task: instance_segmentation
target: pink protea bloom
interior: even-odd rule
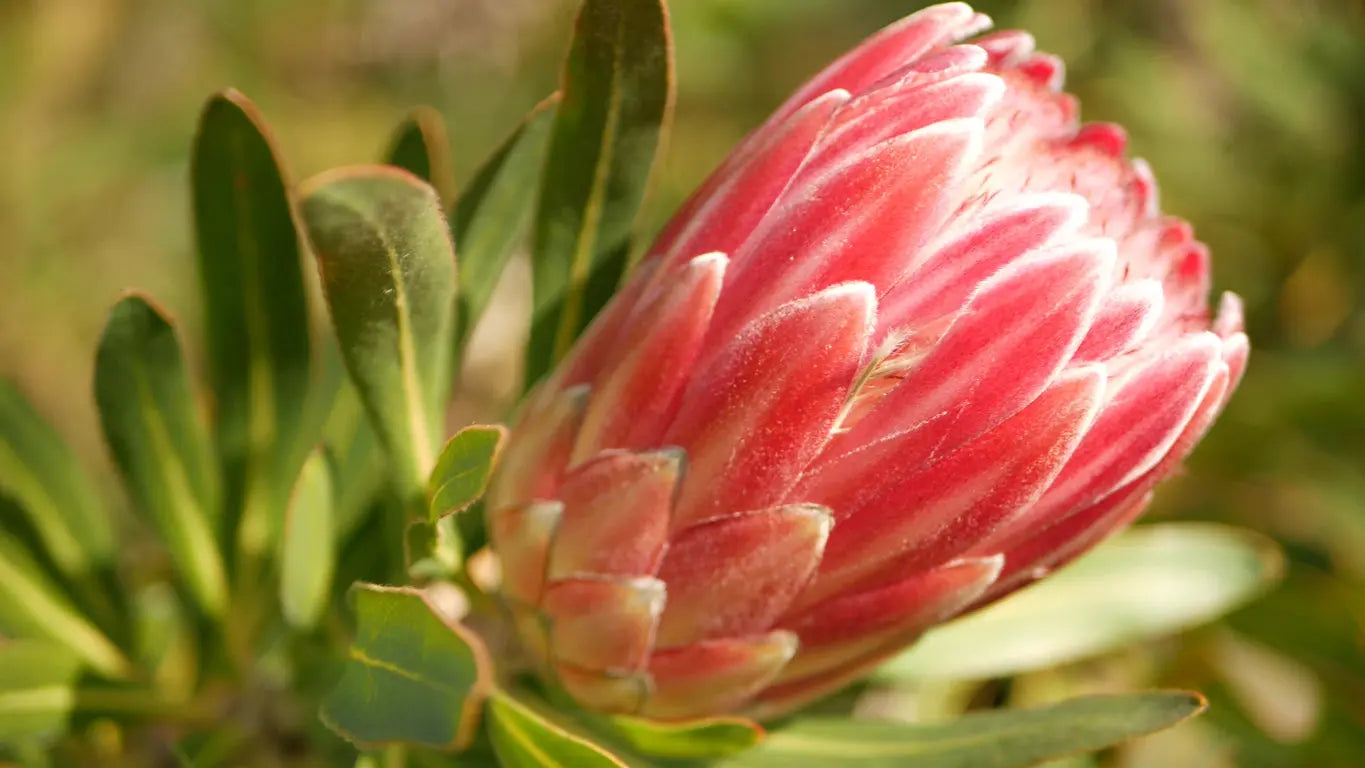
[[[673,219],[635,275],[523,408],[490,493],[490,533],[522,639],[557,682],[585,706],[666,719],[737,710],[762,717],[780,714],[848,683],[931,626],[1042,577],[1140,515],[1155,485],[1181,462],[1221,410],[1249,354],[1237,298],[1226,296],[1215,320],[1208,309],[1209,256],[1185,222],[1159,214],[1153,177],[1143,162],[1125,159],[1125,133],[1113,124],[1078,124],[1076,101],[1059,91],[1063,67],[1022,32],[1002,32],[958,44],[990,23],[963,3],[926,8],[877,34],[816,76],[743,143]]]

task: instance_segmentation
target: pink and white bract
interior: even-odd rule
[[[1061,92],[1062,64],[1013,30],[957,43],[990,23],[961,2],[923,10],[877,34],[816,76],[743,143],[674,218],[637,272],[524,407],[490,493],[490,532],[521,639],[559,684],[586,707],[669,719],[732,711],[772,717],[838,688],[913,641],[923,630],[1038,579],[1133,520],[1212,423],[1244,369],[1248,351],[1238,300],[1230,295],[1210,318],[1208,253],[1185,222],[1159,214],[1154,179],[1144,162],[1126,159],[1124,131],[1111,124],[1078,124],[1075,99]]]

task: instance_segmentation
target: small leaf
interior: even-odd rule
[[[71,450],[56,432],[38,415],[19,391],[10,382],[0,381],[0,490],[14,497],[24,511],[47,551],[63,574],[78,580],[91,571],[113,563],[116,542],[111,523],[92,484]]]
[[[675,758],[718,758],[738,753],[752,748],[763,740],[765,731],[755,722],[736,716],[720,716],[682,722],[660,722],[625,716],[609,718],[613,733],[639,752],[660,757]]]
[[[225,471],[226,508],[235,520],[241,550],[254,557],[263,553],[278,525],[295,475],[312,439],[302,436],[311,375],[311,347],[308,308],[299,247],[300,233],[287,178],[272,139],[258,109],[243,95],[230,89],[210,99],[203,110],[195,142],[191,173],[199,271],[205,311],[206,355],[215,403],[215,435]]]
[[[335,536],[333,530],[334,501],[332,471],[325,453],[316,449],[303,465],[287,510],[281,545],[280,599],[283,613],[288,623],[297,628],[309,628],[316,624],[327,604],[335,563]]]
[[[673,100],[672,53],[667,16],[661,0],[585,0],[578,14],[573,40],[563,73],[563,101],[557,113],[550,142],[537,210],[533,255],[533,326],[527,354],[526,382],[535,382],[563,355],[605,300],[598,290],[589,296],[589,278],[608,262],[614,266],[597,280],[614,287],[625,267],[625,257]]]
[[[59,735],[64,731],[74,698],[73,686],[80,664],[79,659],[63,647],[43,641],[31,640],[0,641],[0,744],[22,741],[43,741]]]
[[[598,746],[555,725],[521,703],[501,692],[495,692],[488,700],[489,733],[500,765],[507,768],[624,768],[626,764]]]
[[[106,442],[138,507],[147,513],[199,605],[210,615],[221,615],[226,598],[226,583],[222,563],[212,531],[218,516],[218,488],[206,432],[196,410],[177,340],[171,324],[143,298],[129,295],[113,307],[100,341],[95,368],[95,395]]]
[[[303,211],[320,266],[331,315],[346,367],[389,454],[397,486],[406,495],[419,495],[434,464],[438,436],[443,430],[445,395],[450,382],[455,288],[454,252],[435,191],[411,174],[388,166],[360,166],[322,174],[307,183]]]
[[[1142,694],[1084,697],[1037,709],[993,711],[971,714],[943,724],[917,724],[826,718],[796,719],[785,727],[771,732],[765,742],[755,749],[717,763],[724,768],[783,768],[806,764],[830,768],[1020,768],[1073,753],[1096,750],[1173,725],[1203,710],[1206,702],[1197,694],[1185,692],[1155,692]]]
[[[931,631],[907,651],[877,671],[878,678],[984,678],[1015,674],[1103,653],[1141,640],[1171,634],[1218,617],[1268,587],[1282,571],[1281,555],[1273,541],[1248,531],[1204,523],[1170,523],[1133,528],[1073,564],[997,604]]]
[[[125,657],[104,635],[77,612],[54,584],[43,575],[39,567],[17,542],[0,531],[0,635],[14,635],[43,639],[68,649],[99,674],[109,677],[125,677],[129,672],[129,664]]]
[[[503,270],[516,249],[523,241],[535,207],[535,197],[550,134],[560,99],[557,93],[542,101],[524,119],[522,123],[477,172],[459,196],[452,213],[451,224],[459,261],[459,346],[463,348],[485,310]]]
[[[428,481],[428,497],[430,501],[430,521],[434,522],[445,515],[463,511],[483,496],[507,435],[505,427],[476,425],[463,428],[446,443]]]
[[[398,127],[384,156],[386,163],[404,169],[432,185],[442,201],[451,201],[454,188],[453,172],[449,141],[444,122],[439,112],[429,107],[417,107]]]
[[[474,738],[477,715],[490,685],[491,663],[480,640],[463,627],[446,619],[421,590],[359,583],[350,589],[357,617],[357,634],[340,680],[323,701],[321,716],[328,727],[364,750],[395,743],[409,743],[447,750],[464,748]]]

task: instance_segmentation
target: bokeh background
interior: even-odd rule
[[[1071,766],[1365,766],[1365,308],[1365,1],[1353,0],[981,0],[1000,26],[1023,26],[1068,62],[1068,89],[1082,97],[1085,117],[1125,123],[1133,149],[1156,167],[1164,209],[1189,218],[1215,255],[1216,285],[1245,297],[1254,352],[1249,373],[1229,411],[1181,476],[1160,491],[1152,518],[1229,520],[1267,532],[1285,545],[1291,562],[1283,586],[1215,627],[1017,683],[1015,692],[1065,693],[1158,684],[1196,686],[1215,704],[1207,716],[1127,751]],[[275,129],[294,177],[379,156],[396,122],[416,103],[436,106],[450,125],[457,177],[463,180],[527,109],[553,88],[575,3],[559,0],[0,0],[0,376],[16,380],[94,466],[105,466],[89,392],[94,344],[108,306],[125,287],[144,288],[165,301],[194,339],[200,322],[189,228],[186,161],[199,106],[211,91],[234,85],[256,100]],[[676,121],[650,214],[659,223],[732,145],[803,79],[863,36],[922,5],[914,0],[674,0],[679,88]],[[526,270],[514,265],[480,334],[452,420],[498,417],[517,387],[515,343],[524,332]]]

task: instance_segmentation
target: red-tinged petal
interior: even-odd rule
[[[1220,367],[1220,342],[1212,333],[1191,334],[1169,349],[1162,350],[1131,370],[1124,381],[1116,385],[1089,432],[1030,517],[1063,514],[1093,502],[1146,472],[1167,454],[1197,410]]]
[[[661,434],[677,410],[680,396],[705,333],[719,292],[728,260],[719,253],[694,258],[681,269],[671,273],[665,285],[630,321],[630,333],[623,339],[593,391],[577,437],[573,460],[576,464],[606,448],[637,449],[658,445]]]
[[[813,505],[789,505],[704,521],[675,535],[657,576],[668,585],[668,599],[655,643],[662,648],[684,645],[702,640],[751,634],[769,629],[815,572],[833,523],[828,509]]]
[[[833,441],[826,455],[833,457],[924,422],[948,410],[950,417],[929,423],[936,437],[928,455],[902,457],[912,466],[946,452],[1003,421],[1038,396],[1066,364],[1090,326],[1114,261],[1111,241],[1091,240],[1070,243],[1014,263],[983,284],[942,339],[866,417]]]
[[[1002,567],[1002,556],[958,560],[869,591],[837,597],[782,621],[780,627],[796,632],[800,640],[800,652],[784,669],[778,680],[779,684],[829,671],[884,645],[895,637],[910,639],[929,627],[948,619],[973,602],[994,582]]]
[[[850,94],[841,90],[833,90],[812,100],[789,117],[761,128],[716,171],[673,218],[654,244],[651,252],[659,255],[670,265],[703,253],[716,251],[733,254],[772,206],[806,158],[833,113],[848,101]]]
[[[1212,329],[1219,337],[1224,339],[1244,331],[1244,307],[1241,299],[1237,294],[1226,292],[1221,295],[1218,311],[1214,321]]]
[[[963,39],[989,27],[990,19],[974,12],[966,3],[955,2],[928,7],[881,30],[829,65],[804,85],[778,109],[771,120],[781,120],[817,95],[838,87],[856,94],[894,71],[922,56],[933,48]]]
[[[709,345],[728,338],[749,321],[785,302],[845,281],[867,281],[878,287],[879,294],[902,273],[918,249],[930,239],[958,201],[957,183],[969,162],[980,150],[981,120],[970,118],[941,122],[883,142],[855,155],[838,158],[838,163],[816,176],[800,175],[744,246],[736,253],[708,335]]]
[[[648,577],[621,578],[599,577],[578,577],[549,582],[540,605],[549,625],[549,650],[555,662],[567,662],[580,668],[621,671],[643,668],[652,646],[656,627],[665,602],[665,587],[662,581]]]
[[[1161,315],[1164,298],[1160,282],[1149,279],[1118,286],[1106,296],[1100,306],[1093,324],[1073,358],[1073,363],[1095,362],[1104,361],[1134,348],[1152,331]]]
[[[636,311],[638,303],[662,268],[658,260],[649,260],[640,264],[630,279],[595,317],[548,378],[542,382],[527,399],[533,405],[545,399],[557,396],[562,390],[585,384],[591,385],[603,369],[604,364],[618,347],[621,339],[628,330],[627,319]]]
[[[488,501],[490,507],[510,506],[532,500],[554,498],[569,460],[577,431],[587,404],[589,389],[585,386],[575,386],[552,395],[540,396],[532,395],[526,412],[521,415],[509,438],[489,490]]]
[[[891,88],[882,89],[851,102],[838,112],[802,173],[819,175],[844,158],[863,152],[883,141],[947,120],[982,116],[1003,95],[1004,83],[994,75],[972,72],[926,84],[920,84],[913,79]]]
[[[898,471],[894,466],[885,466],[883,475],[866,477],[867,491],[855,486],[848,495],[838,499],[811,499],[834,508],[838,520],[814,582],[796,601],[798,611],[854,588],[884,584],[903,574],[917,572],[958,556],[1034,503],[1056,476],[1094,419],[1104,392],[1104,375],[1099,368],[1087,368],[1068,372],[1024,409],[984,435],[938,461]]]
[[[567,663],[555,664],[554,670],[561,685],[570,696],[582,706],[602,712],[617,714],[637,714],[650,694],[650,682],[648,676],[641,673],[607,671],[581,668]]]
[[[489,533],[493,548],[500,558],[502,573],[502,592],[509,597],[529,605],[539,601],[546,575],[548,552],[563,513],[563,505],[557,501],[534,501],[519,505],[493,509],[488,516]]]
[[[817,700],[837,691],[864,677],[894,654],[902,650],[909,640],[901,638],[894,638],[883,645],[837,668],[800,679],[767,687],[747,706],[743,707],[737,714],[759,721],[773,720],[790,714]]]
[[[866,348],[876,308],[871,286],[861,282],[837,286],[781,307],[744,329],[717,354],[713,363],[692,377],[677,418],[662,442],[684,448],[690,462],[672,524],[674,531],[697,521],[745,509],[762,508],[776,503],[810,460],[821,451],[844,403]]]
[[[732,709],[769,684],[798,650],[796,636],[789,632],[775,631],[763,635],[708,641],[656,652],[650,659],[649,668],[653,682],[653,691],[642,710],[646,717],[669,720],[699,716]]]
[[[578,573],[636,575],[653,573],[661,562],[668,534],[670,515],[685,457],[675,448],[642,454],[611,450],[568,472],[559,493],[564,509],[549,560],[549,578],[555,579]]]
[[[929,247],[922,263],[907,273],[884,298],[879,317],[879,329],[883,335],[892,328],[914,327],[958,310],[982,283],[1009,264],[1076,231],[1085,220],[1088,208],[1083,198],[1062,192],[1024,195],[1016,202],[985,211],[954,228],[941,245]]]
[[[991,66],[1002,69],[1016,66],[1034,52],[1035,41],[1032,35],[1027,32],[1019,30],[1004,30],[979,37],[973,40],[973,44],[981,47],[988,53]]]
[[[987,51],[973,44],[959,44],[935,50],[903,66],[860,92],[858,101],[876,100],[905,88],[922,86],[941,81],[963,74],[982,71],[989,62]]]

